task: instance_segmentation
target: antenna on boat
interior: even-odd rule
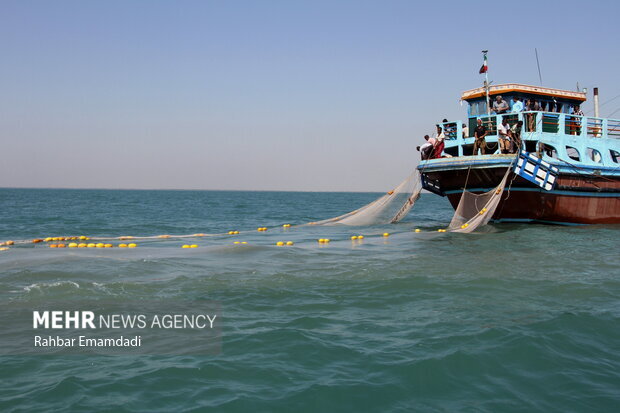
[[[535,52],[537,64],[539,77],[540,83],[542,87],[543,84],[541,72],[539,61],[538,52],[537,54],[537,50],[535,47]]]

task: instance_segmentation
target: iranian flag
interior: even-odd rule
[[[486,50],[484,53],[484,61],[482,66],[479,71],[480,74],[487,73],[488,69],[487,56]]]

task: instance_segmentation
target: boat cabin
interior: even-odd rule
[[[582,92],[577,92],[517,84],[505,84],[489,87],[489,96],[491,107],[496,97],[501,96],[508,104],[512,110],[517,97],[525,104],[529,100],[536,101],[541,107],[542,111],[560,113],[572,114],[574,106],[578,106],[586,100],[586,94]],[[468,103],[468,116],[470,119],[470,124],[473,117],[473,127],[475,128],[476,117],[487,114],[486,93],[484,87],[463,92],[461,99]]]
[[[477,125],[477,119],[481,119],[487,130],[486,142],[487,154],[499,154],[497,125],[506,120],[511,128],[519,121],[523,122],[521,131],[522,149],[546,157],[549,162],[554,158],[574,161],[600,167],[620,167],[620,155],[618,145],[620,141],[620,120],[578,115],[573,111],[585,101],[587,93],[511,83],[491,86],[488,91],[490,110],[487,109],[487,93],[484,87],[462,92],[461,100],[468,103],[466,122],[452,121],[439,124],[443,129],[445,136],[444,154],[451,157],[472,156],[474,144],[474,131]],[[509,107],[506,113],[496,114],[491,108],[497,96],[501,96]],[[518,97],[524,105],[520,111],[514,106]],[[536,110],[529,110],[528,101],[537,102]]]

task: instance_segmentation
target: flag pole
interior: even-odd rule
[[[487,116],[488,115],[490,115],[490,103],[489,92],[488,71],[488,67],[485,71],[485,80],[484,84],[486,95]],[[482,52],[484,56],[484,64],[487,65],[487,54],[488,50],[483,50]]]

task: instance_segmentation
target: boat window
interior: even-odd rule
[[[591,148],[587,148],[587,154],[588,158],[597,163],[601,163],[602,162],[602,158],[600,153],[598,150]]]
[[[546,156],[557,159],[558,157],[556,148],[552,146],[547,144],[543,144],[543,151]]]
[[[481,100],[477,101],[471,101],[470,104],[470,116],[476,116],[484,114],[486,114],[486,100]]]
[[[566,146],[566,151],[569,158],[576,161],[580,161],[580,155],[577,149],[575,148],[570,146]]]
[[[610,154],[611,158],[614,163],[620,163],[620,153],[617,151],[610,149]]]

